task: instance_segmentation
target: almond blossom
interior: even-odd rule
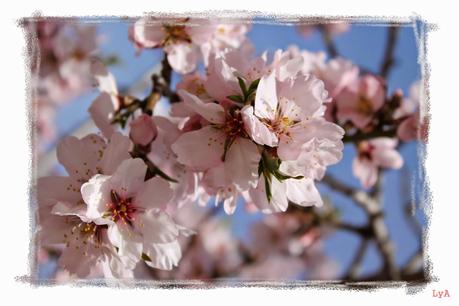
[[[383,106],[385,98],[385,91],[382,82],[376,77],[371,75],[367,75],[360,78],[355,82],[344,88],[337,98],[337,115],[340,120],[349,120],[357,127],[361,129],[365,128],[371,121],[376,111],[377,111]]]
[[[154,268],[169,269],[177,265],[181,257],[181,251],[177,239],[181,233],[188,233],[183,228],[179,226],[164,212],[167,204],[172,196],[172,191],[167,181],[157,177],[144,181],[147,167],[140,158],[124,160],[112,175],[96,175],[81,187],[81,191],[84,201],[88,206],[87,215],[97,224],[106,225],[108,239],[116,248],[125,265],[133,269],[136,263],[146,256],[146,264]]]
[[[350,24],[345,22],[329,22],[331,23],[326,23],[318,25],[308,24],[308,23],[297,26],[297,30],[303,37],[307,37],[311,36],[315,29],[316,30],[320,30],[324,31],[329,34],[334,35],[339,35],[349,31],[350,27]]]
[[[377,182],[378,172],[381,168],[396,169],[402,168],[403,163],[403,159],[396,149],[397,144],[397,140],[385,137],[381,137],[366,141],[360,142],[358,146],[358,155],[353,162],[353,173],[360,181],[365,188],[370,188]]]
[[[421,116],[421,109],[422,105],[420,104],[421,98],[421,85],[419,80],[411,85],[408,97],[404,98],[399,108],[393,113],[394,119],[401,121],[397,129],[397,137],[401,140],[406,142],[420,138],[425,140],[427,136],[428,122],[427,118]]]
[[[298,175],[294,178],[280,172],[279,167],[283,162],[294,161],[302,155],[304,160],[317,160],[320,154],[303,154],[305,145],[311,142],[328,141],[331,148],[336,141],[336,151],[342,151],[341,140],[343,133],[341,128],[323,119],[324,103],[329,101],[322,82],[311,75],[305,75],[294,69],[283,69],[292,63],[278,51],[274,62],[268,66],[266,55],[252,59],[246,57],[252,52],[248,49],[217,54],[210,59],[207,78],[203,82],[209,99],[202,100],[198,97],[182,89],[178,91],[183,101],[180,107],[180,114],[197,123],[191,130],[183,129],[183,133],[171,147],[179,161],[195,171],[204,173],[203,179],[204,189],[210,194],[215,195],[216,203],[222,202],[226,212],[230,214],[234,212],[238,197],[242,195],[253,202],[264,212],[285,211],[289,200],[301,205],[320,205],[321,201],[312,181],[321,175],[302,178],[308,166],[306,161],[297,169]],[[341,157],[339,152],[336,159],[321,163],[315,162],[321,168],[338,161]],[[270,155],[263,146],[267,148],[275,148],[274,155],[266,160],[262,155]],[[200,150],[198,154],[189,154],[190,150]],[[179,114],[177,107],[173,113]],[[277,80],[276,75],[283,80]]]
[[[207,66],[207,63],[209,54],[217,50],[222,50],[227,47],[238,48],[245,39],[245,34],[249,29],[249,25],[239,24],[221,24],[216,21],[196,18],[172,19],[166,21],[147,17],[138,20],[130,29],[130,36],[137,48],[163,48],[167,55],[168,62],[175,71],[182,74],[186,74],[195,70],[200,59],[202,58]]]
[[[86,209],[80,189],[83,184],[99,173],[112,174],[120,163],[130,157],[128,153],[130,142],[128,138],[115,132],[108,143],[98,135],[91,134],[81,139],[74,137],[67,137],[59,145],[57,149],[57,156],[59,161],[65,168],[69,176],[65,177],[57,176],[44,177],[39,179],[37,184],[39,211],[40,229],[39,236],[43,245],[63,244],[65,246],[59,264],[72,273],[77,274],[80,278],[89,275],[92,268],[101,267],[108,278],[112,276],[118,277],[130,275],[130,271],[124,268],[118,255],[112,245],[108,243],[106,226],[97,224],[86,215]]]

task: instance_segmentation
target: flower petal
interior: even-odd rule
[[[227,153],[225,164],[225,170],[231,182],[240,190],[245,190],[256,185],[258,176],[258,168],[261,155],[256,144],[247,139],[241,138],[237,138],[231,146]]]
[[[268,75],[261,78],[259,84],[257,88],[255,100],[255,115],[261,118],[269,119],[270,120],[274,120],[276,115],[278,100],[276,89],[276,81],[274,73]]]
[[[245,130],[250,137],[257,143],[261,145],[266,145],[272,147],[278,146],[278,139],[275,133],[274,133],[254,115],[254,111],[252,106],[245,106],[241,111]]]
[[[142,190],[140,190],[135,199],[137,205],[147,209],[157,207],[155,208],[160,208],[169,202],[173,196],[173,192],[168,182],[161,178],[158,177],[154,177],[145,182]]]
[[[111,123],[111,119],[116,107],[118,103],[113,96],[107,93],[103,92],[93,102],[87,111],[90,113],[91,117],[95,124],[106,138],[110,138],[113,133],[116,129]]]
[[[179,137],[177,141],[172,145],[172,149],[177,156],[179,162],[196,170],[205,170],[215,166],[221,163],[221,159],[224,151],[225,134],[221,131],[211,126],[206,126],[196,131],[188,132]]]
[[[179,73],[184,74],[190,73],[197,68],[196,67],[198,60],[198,51],[194,45],[186,43],[182,43],[180,44],[175,44],[164,48],[165,52],[168,54],[167,58],[169,63],[174,70]]]
[[[179,90],[178,93],[183,100],[186,106],[194,111],[203,117],[208,121],[215,124],[223,124],[225,121],[225,111],[222,106],[218,104],[210,102],[211,103],[206,103],[202,102],[199,98],[194,95],[189,93],[184,90]]]
[[[122,197],[127,197],[131,196],[137,192],[142,188],[144,181],[147,169],[147,167],[143,160],[139,158],[131,159],[124,160],[118,168],[110,179],[110,184],[113,189]]]
[[[364,160],[357,158],[355,158],[353,162],[353,172],[355,176],[359,179],[364,188],[369,188],[373,186],[376,182],[377,180],[378,170],[377,166],[370,162],[371,161]]]
[[[162,243],[148,244],[144,246],[144,253],[146,253],[150,259],[150,261],[145,261],[146,264],[151,267],[164,270],[170,270],[177,266],[182,256],[180,245],[177,240],[169,243]]]
[[[323,204],[321,196],[316,188],[313,180],[308,178],[304,178],[302,179],[288,179],[285,181],[286,187],[287,198],[294,203],[301,206],[322,206]]]
[[[113,174],[119,165],[125,160],[130,159],[129,151],[132,145],[130,139],[118,132],[112,133],[112,135],[105,150],[104,150],[102,158],[100,162],[100,166],[103,174],[108,175]]]

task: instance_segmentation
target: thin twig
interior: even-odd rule
[[[389,27],[388,28],[388,34],[387,40],[386,47],[383,60],[381,65],[380,68],[380,74],[383,78],[387,78],[392,67],[396,64],[396,60],[394,56],[395,47],[396,45],[399,31],[399,27],[397,25],[393,25]]]
[[[327,51],[331,58],[334,58],[338,56],[339,54],[335,45],[333,41],[331,33],[329,31],[328,32],[324,26],[319,26],[319,28],[321,35],[323,41],[327,50]]]
[[[369,243],[369,240],[365,238],[362,238],[359,246],[352,261],[344,279],[353,280],[357,279],[359,272],[360,272],[364,257],[365,254]]]

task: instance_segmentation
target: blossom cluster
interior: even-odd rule
[[[90,70],[92,57],[97,53],[97,49],[100,39],[97,35],[97,28],[93,25],[84,25],[56,20],[38,20],[40,21],[26,23],[26,28],[31,44],[31,81],[33,90],[32,95],[33,105],[36,109],[37,117],[35,122],[39,138],[42,142],[48,142],[54,139],[56,133],[52,118],[55,117],[56,109],[61,105],[71,100],[92,87],[92,79]]]
[[[323,52],[314,53],[292,46],[285,50],[256,55],[254,47],[246,37],[250,24],[227,24],[221,21],[189,18],[164,20],[148,17],[140,19],[131,25],[128,36],[139,52],[144,49],[164,49],[163,73],[167,69],[183,76],[173,91],[164,76],[154,76],[152,92],[143,98],[129,96],[119,91],[116,80],[101,61],[93,60],[77,66],[90,73],[92,82],[98,86],[99,94],[88,110],[101,134],[90,134],[80,139],[69,135],[57,146],[57,159],[69,175],[39,178],[37,189],[41,245],[61,245],[60,267],[79,277],[133,278],[144,265],[163,270],[170,270],[177,266],[182,256],[183,237],[204,234],[195,230],[197,225],[183,220],[183,211],[195,205],[205,206],[210,200],[230,215],[236,211],[239,200],[243,199],[246,209],[266,214],[286,212],[290,205],[299,207],[322,206],[324,202],[315,184],[324,178],[328,167],[341,161],[345,141],[354,144],[357,152],[352,168],[364,188],[371,188],[377,181],[379,169],[399,169],[404,162],[397,150],[398,142],[416,139],[425,127],[419,119],[419,83],[414,86],[408,99],[399,90],[389,96],[384,78],[361,69],[348,60],[338,57],[327,60]],[[168,117],[155,115],[155,107],[161,96],[170,97],[175,95]],[[309,233],[295,242],[303,249],[310,244],[313,234]],[[232,240],[219,248],[237,248]],[[280,264],[283,260],[277,252],[271,260]],[[61,42],[72,51],[65,50],[64,54],[75,54],[76,50]],[[83,45],[86,54],[95,48]],[[229,263],[241,260],[233,257],[227,259]],[[218,243],[203,239],[204,244]],[[185,275],[191,272],[178,268]],[[293,253],[294,244],[287,248]],[[81,59],[71,57],[70,62]]]

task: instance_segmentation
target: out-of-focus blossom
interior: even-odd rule
[[[428,121],[426,117],[421,117],[421,107],[420,103],[421,99],[421,89],[420,82],[418,81],[411,85],[408,98],[404,98],[399,108],[394,113],[394,119],[398,120],[402,120],[397,129],[397,135],[399,139],[406,142],[420,138],[421,139],[427,139]]]
[[[365,188],[370,188],[376,183],[379,169],[383,168],[390,169],[398,169],[402,167],[403,163],[403,159],[396,149],[397,144],[397,140],[384,137],[380,137],[366,141],[359,142],[357,156],[353,162],[353,173],[360,181]]]
[[[344,88],[337,98],[337,115],[340,120],[349,120],[357,127],[361,129],[365,128],[371,121],[376,111],[377,111],[383,106],[385,99],[385,91],[381,80],[371,75],[367,75],[358,79],[358,81]]]
[[[96,27],[88,25],[81,25],[74,23],[67,23],[60,21],[47,21],[32,22],[26,27],[37,45],[36,54],[37,65],[32,65],[32,73],[37,76],[36,88],[40,91],[40,97],[44,97],[52,103],[56,104],[60,104],[64,103],[85,91],[91,88],[91,84],[90,61],[97,51],[97,46],[99,39],[97,35]]]
[[[233,48],[238,48],[245,39],[246,32],[249,30],[250,26],[243,24],[228,24],[220,23],[216,20],[211,20],[194,18],[174,19],[164,19],[146,17],[138,20],[130,29],[130,38],[135,44],[137,48],[163,48],[167,54],[168,62],[175,71],[182,74],[186,74],[195,70],[199,60],[202,59],[207,66],[208,57],[211,53],[228,47]]]
[[[301,35],[306,38],[312,35],[312,33],[316,30],[321,30],[331,35],[339,35],[349,31],[350,27],[351,27],[349,23],[343,22],[329,22],[331,23],[317,24],[305,24],[299,25],[298,24],[297,29],[300,34]]]
[[[119,109],[121,105],[123,97],[119,97],[115,78],[107,69],[101,61],[97,60],[93,60],[91,64],[91,68],[93,80],[96,84],[101,93],[92,103],[88,110],[95,124],[105,137],[110,138],[112,134],[116,131],[116,127],[111,123],[115,111]]]

